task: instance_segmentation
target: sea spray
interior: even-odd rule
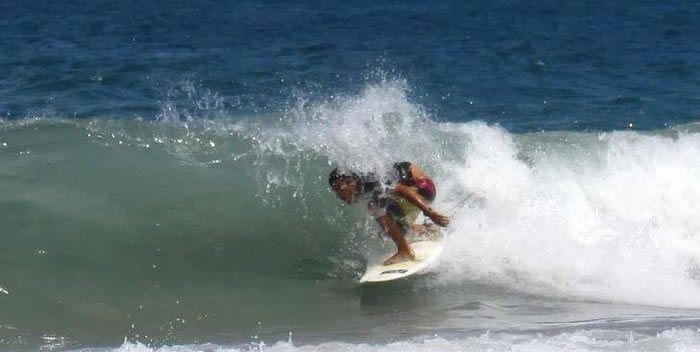
[[[455,183],[480,195],[486,200],[483,206],[456,215],[450,230],[451,240],[444,257],[442,279],[456,281],[468,278],[494,281],[534,293],[583,296],[588,298],[669,306],[700,307],[700,284],[696,276],[700,247],[697,241],[700,224],[696,216],[700,199],[700,134],[679,133],[674,137],[636,132],[597,133],[562,133],[558,139],[544,134],[511,135],[497,128],[477,124],[465,128],[467,135],[475,141],[465,153],[467,162],[463,166],[451,165]]]

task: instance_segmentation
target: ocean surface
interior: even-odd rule
[[[700,5],[694,1],[621,1],[606,2],[504,1],[437,2],[243,1],[0,1],[0,350],[5,351],[580,351],[700,351]],[[334,166],[377,172],[400,159],[419,163],[439,186],[435,206],[452,216],[445,253],[426,274],[393,283],[360,286],[357,282],[367,262],[393,250],[363,206],[346,206],[328,190],[327,175]]]

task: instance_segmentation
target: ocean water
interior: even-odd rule
[[[355,3],[327,2],[46,2],[0,3],[0,345],[0,350],[174,351],[699,351],[700,347],[700,78],[700,6],[694,2],[534,3],[518,1]],[[438,263],[423,275],[388,284],[360,286],[357,281],[369,259],[393,250],[362,206],[347,206],[328,190],[327,174],[335,165],[363,171],[381,170],[398,159],[417,162],[433,176],[439,189],[435,205],[452,216],[446,249]]]

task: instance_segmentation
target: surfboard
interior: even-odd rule
[[[445,241],[445,236],[436,226],[416,234],[412,233],[408,235],[407,239],[415,255],[416,260],[408,260],[388,265],[381,264],[391,256],[389,255],[374,261],[367,267],[366,271],[360,279],[359,283],[367,283],[391,281],[402,278],[421,272],[438,258],[443,249]]]

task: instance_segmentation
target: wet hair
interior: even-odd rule
[[[330,186],[334,190],[338,190],[339,186],[338,182],[343,181],[347,181],[354,180],[360,184],[363,182],[360,176],[354,172],[350,173],[341,173],[337,167],[330,172],[328,180]]]
[[[328,180],[330,186],[334,191],[338,191],[340,188],[340,182],[355,181],[358,187],[357,191],[359,194],[376,191],[380,186],[380,181],[373,172],[365,174],[363,173],[359,174],[354,172],[345,173],[341,173],[337,167],[330,172]]]

